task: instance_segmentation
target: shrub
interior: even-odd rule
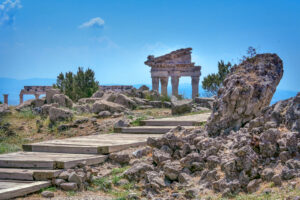
[[[64,75],[62,72],[57,76],[57,80],[55,85],[53,87],[58,88],[62,91],[61,92],[68,96],[68,97],[74,101],[76,101],[81,98],[86,98],[90,97],[99,89],[99,85],[98,81],[95,80],[95,75],[94,71],[88,68],[88,69],[84,71],[82,67],[79,67],[77,73],[75,74],[71,73],[73,72],[68,72]]]

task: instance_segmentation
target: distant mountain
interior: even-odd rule
[[[9,104],[12,105],[18,105],[19,103],[19,95],[21,88],[22,90],[25,85],[33,86],[44,85],[49,85],[49,86],[53,85],[56,81],[56,79],[45,79],[39,78],[20,80],[8,78],[0,78],[0,101],[4,102],[3,101],[3,97],[2,94],[8,93],[9,95]],[[283,90],[277,89],[275,94],[274,95],[272,100],[271,103],[272,104],[280,100],[286,99],[294,96],[298,93],[295,91]],[[181,83],[179,86],[179,94],[181,94],[185,97],[187,98],[191,98],[192,90],[191,84],[187,83]],[[199,85],[199,92],[200,96],[206,96],[204,90]],[[34,96],[32,95],[24,95],[24,100],[26,100],[34,98]],[[169,94],[171,95],[172,87],[171,89],[171,84],[169,84],[168,89]],[[138,88],[144,84],[134,84],[133,86],[137,88]],[[145,84],[146,85],[150,88],[151,88],[151,84]],[[115,85],[113,84],[104,84],[107,85]],[[116,85],[118,85],[117,82]]]

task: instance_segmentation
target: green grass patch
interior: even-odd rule
[[[134,126],[141,126],[141,124],[142,126],[141,121],[148,119],[144,116],[140,116],[142,117],[139,117],[135,120],[131,122],[131,125]]]
[[[124,172],[128,169],[129,169],[129,166],[123,166],[125,167],[117,168],[112,169],[111,173],[113,176]]]
[[[107,177],[103,177],[103,178],[96,179],[92,181],[92,184],[99,190],[103,190],[101,191],[107,192],[111,190],[112,186],[112,185],[110,181]]]
[[[6,153],[19,151],[22,150],[22,144],[11,144],[4,142],[0,142],[0,154]]]
[[[117,185],[119,181],[123,178],[123,176],[119,176],[115,175],[112,177],[112,183],[115,185]]]
[[[25,119],[29,120],[33,119],[37,117],[32,111],[30,108],[28,108],[21,110],[22,111],[16,113],[16,117],[18,117],[20,119]]]
[[[75,196],[76,194],[76,192],[74,191],[68,191],[67,194],[69,196]]]
[[[57,190],[57,188],[53,186],[49,186],[51,187],[44,188],[40,190],[40,192],[47,191],[56,192]]]

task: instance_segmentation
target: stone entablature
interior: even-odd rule
[[[168,80],[171,76],[172,91],[172,95],[177,96],[178,94],[178,90],[179,80],[181,76],[190,76],[192,79],[192,97],[194,98],[198,96],[199,84],[199,80],[201,73],[201,66],[195,66],[195,63],[191,62],[191,52],[192,48],[186,48],[184,49],[180,49],[172,52],[163,56],[155,57],[153,55],[149,55],[147,61],[145,61],[145,64],[151,67],[152,87],[153,90],[158,91],[159,87],[159,82],[161,82],[161,91],[163,95],[167,95],[167,90]]]
[[[52,86],[24,86],[24,89],[21,90],[19,95],[20,99],[20,104],[24,103],[23,102],[23,95],[27,94],[34,95],[35,95],[35,98],[38,99],[40,95],[45,94],[46,94],[46,90],[51,89],[52,89]]]

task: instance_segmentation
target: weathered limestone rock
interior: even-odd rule
[[[9,106],[6,104],[0,104],[0,116],[3,115],[10,113]]]
[[[70,120],[73,116],[73,114],[70,110],[66,109],[51,107],[49,111],[49,117],[51,122],[62,121],[66,120]]]
[[[206,107],[204,108],[212,109],[213,107],[213,103],[215,99],[213,98],[198,97],[197,96],[194,100],[197,105],[201,107]]]
[[[54,107],[58,108],[60,106],[58,104],[54,103],[50,104],[46,104],[42,106],[41,105],[41,110],[40,114],[43,116],[48,116],[49,114],[50,108]]]
[[[144,91],[148,91],[149,89],[150,88],[145,85],[143,85],[137,90]]]
[[[217,98],[214,104],[213,111],[208,121],[206,128],[210,135],[217,135],[221,132],[229,133],[232,130],[237,130],[248,122],[261,114],[261,110],[266,106],[268,106],[283,74],[283,64],[281,59],[275,54],[259,54],[254,57],[247,59],[238,66],[234,67],[231,72],[224,81],[223,87],[219,89]]]
[[[65,107],[72,108],[73,104],[72,100],[67,96],[63,94],[57,94],[53,95],[53,99],[52,97],[54,103],[58,103],[59,105],[60,106]]]
[[[125,110],[125,108],[119,104],[118,104],[111,102],[103,100],[101,100],[96,102],[95,102],[92,107],[92,112],[94,113],[98,113],[102,111],[106,111],[105,110],[112,112],[111,113],[117,112],[121,112]]]
[[[72,182],[65,182],[67,183],[63,183],[60,185],[61,189],[65,190],[66,191],[76,191],[78,188],[76,183]]]
[[[41,194],[42,196],[46,198],[50,198],[54,197],[54,193],[51,191],[43,191]]]
[[[191,112],[192,108],[192,100],[190,99],[179,100],[174,96],[172,96],[171,99],[171,105],[172,111],[172,115],[181,114]]]
[[[50,89],[47,89],[46,92],[46,98],[47,104],[53,103],[53,96],[56,94],[60,94],[60,90],[59,89],[55,89],[54,88]]]
[[[114,102],[115,103],[120,104],[126,107],[127,108],[132,109],[136,108],[137,105],[136,102],[131,99],[123,94],[118,94],[115,99]]]
[[[93,94],[92,97],[93,98],[101,98],[104,94],[104,92],[100,90],[99,90]]]
[[[82,114],[80,113],[87,113],[91,112],[91,108],[89,104],[78,105],[74,104],[76,105],[73,105],[73,109],[75,109],[78,113]]]

